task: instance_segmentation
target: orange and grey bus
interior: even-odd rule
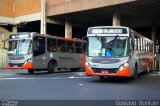
[[[137,74],[142,72],[145,71],[147,72],[152,69],[153,63],[153,52],[152,48],[153,46],[152,44],[153,42],[147,38],[127,27],[117,26],[99,26],[97,27],[92,27],[88,28],[87,35],[87,41],[86,47],[87,45],[86,56],[86,66],[85,71],[87,76],[99,76],[101,80],[102,79],[107,76],[117,76],[130,77],[134,79],[138,78],[137,77]]]
[[[52,73],[58,71],[57,69],[66,69],[77,70],[85,67],[85,56],[83,53],[83,46],[85,42],[86,41],[76,39],[72,39],[59,37],[48,35],[42,35],[34,32],[28,33],[30,32],[22,32],[24,33],[19,33],[10,35],[9,39],[8,58],[8,63],[7,68],[10,69],[27,69],[30,74],[33,74],[35,70],[36,71],[44,70],[48,70],[48,73]]]

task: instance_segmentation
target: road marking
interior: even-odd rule
[[[10,76],[14,74],[7,74],[3,73],[5,74],[0,74],[0,78]]]
[[[0,78],[0,80],[43,80],[50,79],[54,80],[67,79],[87,79],[92,77],[77,77],[71,76],[73,77],[62,77],[48,78],[22,78],[18,77],[12,78]]]
[[[84,84],[79,84],[77,85],[82,86]]]
[[[83,72],[79,72],[81,73],[76,73],[81,76],[86,74]]]
[[[75,77],[73,76],[69,76],[71,77],[67,77],[71,79]]]

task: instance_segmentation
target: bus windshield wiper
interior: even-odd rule
[[[112,40],[110,44],[105,47],[107,48],[112,48],[110,46],[113,44],[118,37],[118,36],[117,34],[113,40]]]

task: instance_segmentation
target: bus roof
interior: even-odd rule
[[[69,41],[73,41],[82,42],[86,42],[84,40],[78,39],[66,38],[62,37],[54,36],[47,34],[40,34],[36,32],[19,32],[17,33],[12,34],[9,36],[16,35],[27,34],[31,34],[33,36],[38,36],[45,37],[49,38],[58,39]]]

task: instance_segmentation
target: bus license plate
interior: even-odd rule
[[[109,73],[108,70],[101,70],[102,75],[103,74],[105,74]]]
[[[17,65],[12,66],[15,68],[16,68],[19,66]]]

